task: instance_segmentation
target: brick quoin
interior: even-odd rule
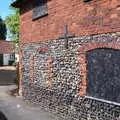
[[[21,26],[20,24],[21,42],[25,43],[36,42],[59,39],[58,38],[64,31],[64,25],[67,24],[69,29],[69,33],[76,35],[74,36],[90,35],[115,32],[120,30],[120,25],[119,27],[120,21],[120,1],[118,0],[93,0],[89,2],[83,2],[83,0],[58,0],[56,1],[52,0],[48,0],[47,4],[48,8],[48,15],[39,19],[33,21],[32,19],[33,9],[33,0],[26,2],[27,7],[23,7],[25,6],[21,4],[20,9],[21,14],[20,18]]]
[[[32,83],[34,84],[35,79],[34,72],[35,68],[34,70],[34,63],[35,61],[34,60],[35,54],[32,54],[29,59],[30,60],[29,64],[30,62],[30,78]]]
[[[22,96],[22,88],[23,90],[22,85],[22,77],[23,71],[22,73],[23,67],[22,63],[23,55],[23,50],[22,50],[24,47],[24,43],[20,42],[20,47],[21,49],[19,51],[19,62],[18,66],[19,72],[19,95]]]
[[[52,88],[52,84],[53,80],[52,82],[53,74],[53,70],[52,57],[50,56],[48,56],[48,62],[47,60],[48,66],[48,72],[49,78],[48,76],[48,80],[47,84],[48,82],[48,87],[51,88]]]
[[[82,45],[79,49],[80,55],[79,56],[80,70],[81,83],[80,84],[80,96],[82,96],[86,95],[87,91],[87,72],[86,67],[87,63],[86,56],[86,52],[92,50],[99,48],[107,48],[116,49],[120,50],[120,43],[116,42],[117,41],[113,41],[111,42],[107,42],[109,43],[104,42],[92,43],[88,43],[83,46]]]

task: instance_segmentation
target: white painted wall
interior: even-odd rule
[[[8,54],[4,54],[3,57],[3,65],[9,65],[9,63],[10,55]]]

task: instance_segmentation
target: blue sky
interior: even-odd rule
[[[0,0],[0,15],[4,20],[5,18],[5,17],[13,13],[13,11],[9,9],[9,7],[12,2],[12,0]]]

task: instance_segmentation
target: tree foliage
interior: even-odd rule
[[[6,26],[4,22],[0,16],[0,40],[6,40],[7,31]],[[0,66],[4,65],[3,64],[3,56],[4,55],[0,54]]]
[[[0,40],[5,40],[6,39],[7,31],[6,26],[4,22],[0,16]]]
[[[6,17],[5,22],[7,26],[8,30],[8,36],[13,42],[18,43],[19,41],[19,23],[20,25],[19,20],[19,15],[20,17],[19,13],[19,9],[11,8],[9,9],[12,9],[14,12],[14,14],[12,14]]]

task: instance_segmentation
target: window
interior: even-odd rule
[[[35,20],[41,17],[48,15],[47,4],[47,0],[35,0],[35,2],[33,12],[33,20]]]
[[[87,59],[87,72],[88,88],[87,95],[90,96],[97,98],[103,99],[120,103],[120,50],[109,49],[105,48],[107,49],[101,48],[103,49],[97,49],[89,51],[88,51],[86,55]]]
[[[14,54],[10,54],[10,58],[9,59],[10,61],[14,61],[15,59],[15,55]]]

